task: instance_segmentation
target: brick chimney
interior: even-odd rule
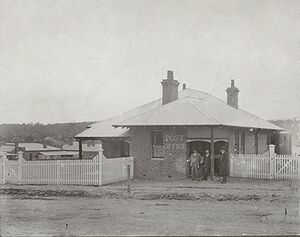
[[[169,70],[167,72],[167,79],[165,79],[161,82],[162,86],[162,103],[163,105],[174,101],[178,99],[178,90],[179,82],[173,78],[173,71]]]
[[[234,80],[231,80],[231,87],[229,87],[226,89],[227,95],[227,104],[237,109],[238,109],[238,97],[239,89],[236,87],[235,86]]]

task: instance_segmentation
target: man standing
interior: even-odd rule
[[[203,172],[204,172],[203,176],[203,180],[207,180],[210,166],[210,154],[208,149],[206,149],[204,157]]]
[[[189,160],[186,161],[190,162],[190,165],[192,173],[192,180],[195,180],[197,178],[198,182],[199,180],[199,172],[201,156],[200,155],[197,151],[197,150],[194,149],[192,154],[191,155]]]
[[[225,148],[221,148],[220,166],[220,174],[222,178],[221,179],[221,183],[226,183],[227,181],[227,177],[229,173],[228,161],[227,157],[227,153],[225,152]]]

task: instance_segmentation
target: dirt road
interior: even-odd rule
[[[112,235],[243,235],[300,234],[299,201],[300,197],[299,188],[299,182],[286,180],[270,180],[236,179],[231,178],[225,186],[217,181],[193,182],[187,179],[183,180],[168,180],[164,181],[132,180],[132,191],[130,195],[126,192],[126,183],[119,183],[100,187],[74,186],[0,185],[0,236],[30,236],[34,235],[39,236]]]
[[[148,200],[93,198],[80,197],[76,198],[68,197],[30,197],[11,195],[1,195],[0,199],[1,209],[1,236],[57,235],[61,236],[84,235],[206,235],[279,234],[300,234],[299,219],[296,206],[289,206],[285,203],[257,201],[221,201],[185,200]],[[284,207],[288,207],[288,216],[284,215]]]

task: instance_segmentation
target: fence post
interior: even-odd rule
[[[131,191],[131,175],[130,168],[130,164],[128,164],[127,167],[127,192],[130,193]]]
[[[229,157],[230,158],[229,161],[230,167],[229,172],[229,176],[232,177],[233,167],[233,154],[230,154]]]
[[[103,182],[103,151],[101,148],[98,153],[98,160],[99,170],[98,183],[99,187],[102,186]]]
[[[3,180],[3,184],[7,184],[6,183],[7,169],[6,171],[7,167],[7,153],[5,152],[2,153],[3,161],[3,178],[2,176]]]
[[[61,181],[61,167],[60,160],[56,160],[57,169],[56,184],[58,185],[62,184],[60,183]]]
[[[23,157],[23,153],[24,152],[20,151],[18,153],[18,185],[21,185],[22,181],[22,169]]]
[[[274,179],[275,171],[274,173],[275,169],[275,145],[271,144],[269,145],[269,149],[270,165],[270,179]]]
[[[297,164],[298,164],[297,168],[298,174],[297,175],[297,179],[300,179],[300,161],[298,158],[297,160]]]

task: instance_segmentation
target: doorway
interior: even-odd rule
[[[211,151],[211,144],[209,140],[194,140],[196,141],[191,141],[187,143],[187,155],[189,158],[194,149],[203,156],[204,156],[205,152],[205,150],[207,150]],[[228,155],[228,142],[224,140],[219,140],[214,142],[214,172],[215,176],[219,176],[219,169],[221,153],[220,150],[223,146],[224,147]],[[187,175],[185,176],[190,177],[191,175],[191,168],[187,162],[187,167],[186,171]],[[210,174],[210,164],[209,166],[209,176]]]
[[[225,151],[227,155],[227,160],[228,158],[228,142],[226,141],[221,140],[219,141],[214,142],[214,170],[215,176],[220,176],[220,164],[221,152],[221,148],[225,148]]]

